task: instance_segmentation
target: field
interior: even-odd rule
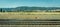
[[[60,12],[0,12],[0,19],[60,19]]]
[[[0,25],[0,27],[60,27],[60,25]]]
[[[43,19],[44,20],[44,19],[60,19],[60,13],[59,12],[0,12],[0,19],[19,19],[19,20],[24,20],[24,19]],[[60,25],[0,25],[0,27],[60,27]],[[25,22],[25,21],[22,21],[22,22]],[[60,24],[59,22],[58,24]],[[21,23],[24,24],[24,23]],[[21,24],[19,23],[19,24]],[[25,24],[27,24],[25,23]],[[42,24],[44,24],[42,23]],[[9,22],[9,21],[8,21]],[[33,21],[32,21],[33,22]],[[35,22],[36,23],[36,22]],[[9,24],[9,23],[8,23]],[[30,23],[31,24],[31,23]],[[49,24],[49,23],[48,23]],[[56,23],[55,24],[56,24]]]

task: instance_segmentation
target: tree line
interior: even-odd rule
[[[37,11],[41,10],[39,11],[46,11],[47,12],[51,10],[55,10],[60,9],[60,7],[30,7],[22,6],[24,7],[20,7],[12,8],[0,8],[0,12],[22,12],[20,11],[26,12],[24,11],[28,12]],[[55,11],[58,12],[60,11]]]

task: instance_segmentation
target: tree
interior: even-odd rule
[[[0,9],[0,12],[2,12],[2,9]]]

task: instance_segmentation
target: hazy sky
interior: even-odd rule
[[[32,6],[45,7],[60,7],[60,0],[0,0],[0,8],[12,8],[20,6]]]

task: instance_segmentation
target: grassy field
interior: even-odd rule
[[[60,19],[60,12],[0,12],[0,19]]]
[[[60,25],[0,25],[0,27],[60,27]]]

